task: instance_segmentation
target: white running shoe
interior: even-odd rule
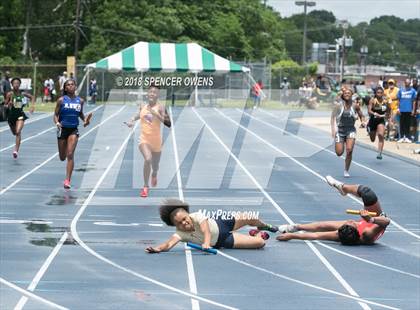
[[[396,142],[400,143],[404,143],[405,142],[405,138],[401,138]]]
[[[404,141],[407,143],[412,143],[412,142],[409,138],[405,138]]]
[[[333,187],[337,189],[340,193],[340,194],[344,196],[348,194],[343,191],[343,185],[345,184],[335,179],[331,176],[326,176],[325,178],[328,184]]]
[[[349,178],[350,176],[349,172],[346,170],[344,172],[344,176],[345,178]]]
[[[286,224],[278,226],[278,231],[280,234],[289,233],[293,233],[298,231],[297,226],[296,224],[291,225],[289,224]]]

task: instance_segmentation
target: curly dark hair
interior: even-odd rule
[[[168,226],[175,226],[173,222],[173,219],[179,211],[183,210],[189,213],[189,205],[181,200],[173,198],[169,198],[162,201],[159,211],[160,213],[160,217],[164,223],[165,222]]]
[[[355,245],[359,244],[360,240],[360,236],[356,228],[353,226],[345,224],[341,226],[338,230],[338,234],[340,242],[344,245]]]

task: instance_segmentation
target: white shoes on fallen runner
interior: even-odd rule
[[[289,224],[286,224],[278,226],[278,231],[280,234],[287,233],[293,233],[298,231],[297,226],[296,224],[291,225]]]
[[[343,187],[344,183],[341,182],[335,179],[331,176],[330,177],[329,175],[325,177],[326,180],[329,185],[337,189],[340,193],[340,194],[344,196],[348,194],[344,192]]]

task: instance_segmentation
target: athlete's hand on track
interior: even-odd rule
[[[276,237],[277,240],[282,241],[289,241],[291,238],[291,234],[287,233],[283,233],[285,234],[281,234]]]
[[[362,210],[360,210],[360,215],[365,221],[369,222],[369,221],[371,218],[370,214],[369,216],[369,211],[364,209]]]
[[[146,252],[150,254],[160,253],[161,251],[157,249],[150,246],[146,248],[145,251]]]

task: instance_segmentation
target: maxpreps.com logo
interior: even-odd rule
[[[204,209],[204,210],[200,209],[198,212],[202,214],[208,218],[211,218],[216,220],[218,219],[227,220],[231,220],[240,217],[244,219],[252,220],[259,219],[259,211],[228,211],[219,209],[217,210],[212,211]]]

